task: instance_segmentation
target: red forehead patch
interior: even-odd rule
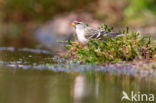
[[[76,22],[81,22],[81,20],[76,20],[72,22],[78,23]]]

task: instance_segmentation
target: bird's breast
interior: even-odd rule
[[[85,37],[85,32],[83,31],[76,31],[77,33],[78,40],[82,43],[86,43],[88,41]]]

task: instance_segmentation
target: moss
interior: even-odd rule
[[[150,36],[143,36],[138,33],[128,31],[128,28],[124,29],[126,30],[119,31],[125,34],[124,36],[120,36],[113,38],[107,37],[103,37],[106,39],[102,40],[96,39],[91,39],[85,46],[80,43],[76,42],[69,41],[67,46],[66,46],[69,50],[69,51],[66,57],[71,58],[71,61],[81,61],[81,63],[86,64],[95,64],[112,63],[116,63],[122,61],[132,61],[136,59],[141,59],[139,60],[148,59],[154,59],[154,56],[156,52],[156,46],[154,42],[152,41]],[[101,28],[101,29],[111,32],[112,30],[112,28],[106,26],[106,25]]]

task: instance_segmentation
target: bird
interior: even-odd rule
[[[75,29],[76,35],[78,39],[79,42],[83,44],[87,44],[89,40],[95,38],[99,39],[103,39],[104,36],[112,37],[121,36],[125,34],[112,32],[107,32],[103,30],[99,29],[95,29],[89,26],[83,22],[79,20],[76,20],[72,22],[72,25]]]

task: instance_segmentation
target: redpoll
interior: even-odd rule
[[[124,35],[120,33],[108,32],[106,32],[102,30],[98,29],[94,29],[90,27],[86,24],[80,21],[74,21],[72,24],[72,25],[75,29],[77,37],[80,43],[81,41],[82,44],[86,44],[89,40],[90,39],[95,38],[102,39],[103,35],[104,36],[114,37]]]

